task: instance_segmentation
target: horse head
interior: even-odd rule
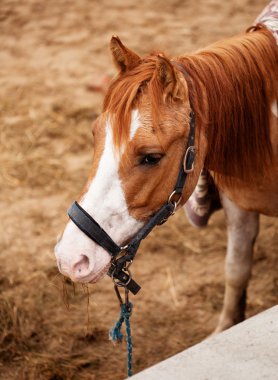
[[[98,223],[118,245],[123,246],[145,225],[152,216],[168,199],[174,188],[186,151],[190,120],[189,87],[184,75],[176,64],[162,54],[153,54],[143,59],[123,45],[118,37],[112,37],[110,45],[114,61],[119,72],[109,89],[104,100],[103,112],[93,124],[94,145],[94,155],[91,171],[83,193],[78,202]],[[63,234],[55,249],[59,270],[74,281],[85,282],[96,282],[106,274],[112,257],[99,245],[90,239],[70,220],[67,224]],[[179,206],[184,204],[194,188],[203,163],[203,155],[197,150],[194,169],[188,176],[187,182],[179,201]],[[196,145],[202,143],[203,137],[196,129]]]

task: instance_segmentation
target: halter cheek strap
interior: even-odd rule
[[[194,168],[195,150],[194,144],[195,138],[195,113],[191,111],[190,116],[189,135],[188,135],[186,151],[179,173],[175,187],[168,200],[150,219],[135,236],[125,247],[121,247],[115,243],[111,237],[100,226],[91,215],[90,215],[75,201],[67,212],[70,218],[82,232],[108,252],[112,258],[111,265],[108,274],[118,285],[123,286],[130,290],[133,294],[137,294],[141,287],[132,279],[128,268],[135,256],[142,240],[146,238],[155,226],[162,224],[172,215],[175,213],[176,209],[180,202],[188,173],[192,172]]]

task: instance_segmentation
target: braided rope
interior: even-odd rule
[[[121,329],[123,322],[125,322],[126,328],[127,355],[127,371],[128,377],[132,376],[132,347],[133,349],[131,334],[130,318],[133,306],[131,302],[128,302],[128,304],[123,303],[121,306],[119,318],[116,322],[114,326],[109,332],[109,337],[111,341],[115,344],[121,343],[123,338],[123,334],[121,333]]]

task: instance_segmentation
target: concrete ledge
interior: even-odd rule
[[[241,380],[278,380],[278,306],[274,307],[243,322],[218,335],[212,337],[156,365],[133,376],[131,380]]]

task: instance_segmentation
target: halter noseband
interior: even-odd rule
[[[112,259],[108,274],[117,285],[125,287],[134,294],[139,293],[140,287],[132,278],[128,268],[135,256],[142,240],[147,237],[152,230],[156,225],[160,225],[167,221],[168,218],[175,213],[177,207],[180,203],[185,183],[188,173],[192,172],[194,168],[195,150],[194,142],[195,140],[195,113],[191,109],[190,116],[189,134],[188,137],[186,151],[173,192],[170,195],[167,202],[157,211],[128,244],[123,247],[117,245],[109,235],[100,226],[91,215],[90,215],[75,201],[68,211],[69,218],[76,224],[79,229],[91,239],[103,248],[111,255]],[[192,85],[188,80],[189,77],[183,66],[177,62],[172,62],[183,74],[188,84]]]

